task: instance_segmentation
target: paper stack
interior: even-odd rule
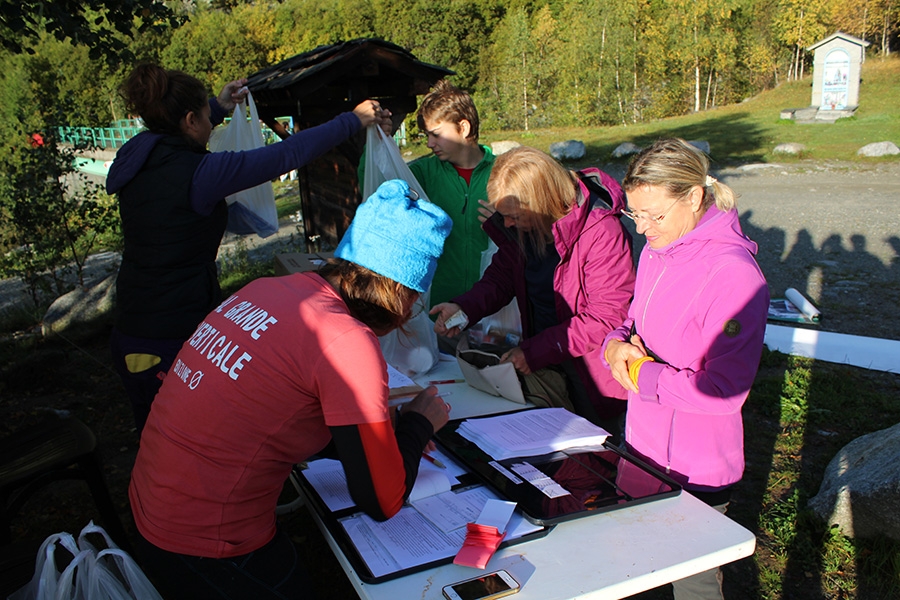
[[[496,460],[518,457],[542,455],[558,451],[602,451],[602,445],[610,433],[563,408],[545,408],[524,411],[487,418],[468,419],[459,426],[457,433],[477,446]]]

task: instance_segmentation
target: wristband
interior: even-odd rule
[[[644,356],[635,361],[630,365],[629,370],[629,377],[636,386],[638,385],[638,378],[640,369],[643,364],[647,362],[655,362],[651,356]]]

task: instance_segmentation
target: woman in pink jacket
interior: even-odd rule
[[[461,307],[471,325],[503,308],[515,297],[522,316],[523,341],[502,357],[524,375],[546,368],[560,369],[565,375],[576,412],[585,412],[615,434],[617,418],[624,413],[626,392],[604,366],[600,349],[603,339],[625,316],[633,291],[635,275],[631,251],[631,238],[617,216],[624,207],[623,192],[617,181],[597,168],[571,173],[547,154],[530,147],[519,147],[497,157],[487,187],[491,208],[497,210],[482,226],[499,248],[482,278],[468,292],[432,309],[438,315],[434,329],[441,335],[456,335],[459,327],[446,328],[443,323]]]
[[[744,465],[741,409],[755,377],[762,349],[769,296],[766,281],[753,257],[758,247],[742,233],[732,189],[710,177],[707,156],[681,139],[660,140],[634,157],[623,182],[630,208],[622,212],[636,222],[637,231],[648,239],[640,257],[634,299],[625,322],[606,337],[603,353],[615,379],[629,390],[625,438],[629,448],[683,484],[684,488],[724,512],[731,486],[741,478]],[[677,598],[722,598],[718,569],[675,583]]]

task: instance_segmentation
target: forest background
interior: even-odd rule
[[[320,45],[362,37],[378,37],[409,49],[418,59],[455,70],[450,80],[473,93],[486,130],[582,125],[620,125],[710,109],[740,101],[787,80],[801,78],[812,57],[804,48],[839,30],[871,42],[871,54],[888,54],[900,31],[900,0],[531,0],[284,0],[277,2],[229,0],[161,2],[138,0],[112,3],[108,0],[46,2],[2,0],[0,71],[0,133],[6,141],[57,123],[74,126],[104,126],[127,115],[117,90],[129,68],[142,59],[198,75],[216,92],[224,83]],[[109,28],[109,39],[96,36],[97,28]],[[86,18],[83,30],[76,29],[76,17]],[[23,38],[21,33],[29,27],[37,34]],[[102,8],[118,4],[115,16]]]

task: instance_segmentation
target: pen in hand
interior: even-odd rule
[[[438,467],[446,470],[446,466],[442,462],[428,454],[423,452],[423,458]]]

